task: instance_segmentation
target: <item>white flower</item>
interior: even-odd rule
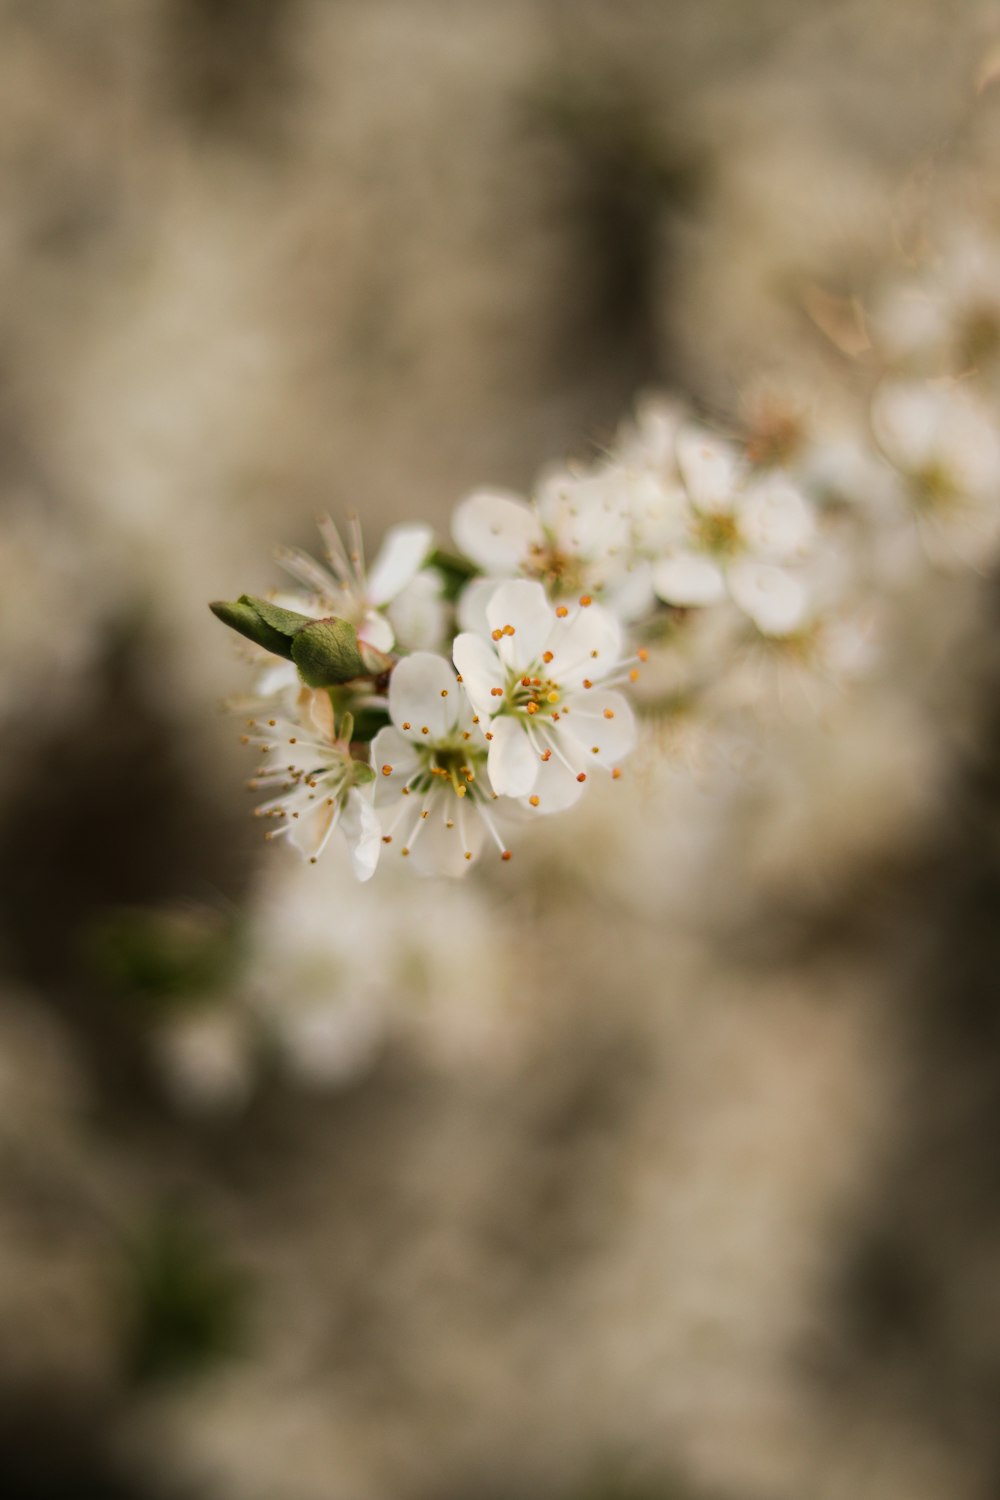
[[[805,499],[785,477],[775,471],[750,479],[732,447],[699,430],[689,429],[678,436],[677,458],[690,506],[676,517],[677,535],[653,569],[653,585],[662,601],[682,608],[720,604],[728,595],[765,635],[786,635],[797,630],[809,611],[808,589],[797,567],[808,555],[815,538],[815,523]]]
[[[394,630],[385,611],[418,574],[428,554],[433,534],[425,525],[401,525],[390,529],[371,569],[366,572],[358,517],[351,518],[351,549],[348,553],[330,517],[319,520],[327,567],[301,550],[281,548],[277,555],[284,568],[309,590],[308,597],[288,596],[288,606],[318,617],[333,616],[349,621],[362,639],[381,651],[390,651],[394,643]]]
[[[455,639],[454,659],[481,723],[488,723],[488,766],[491,783],[498,794],[523,799],[525,807],[545,813],[561,810],[577,800],[594,765],[617,773],[618,763],[633,749],[636,725],[628,702],[608,684],[622,679],[621,628],[614,616],[584,595],[576,606],[552,605],[539,582],[512,579],[496,588],[487,609],[491,638],[465,631]]]
[[[991,561],[1000,545],[1000,437],[989,415],[964,386],[890,380],[877,389],[870,414],[874,436],[884,455],[902,477],[920,539],[930,560],[942,566],[966,565],[977,566]]]
[[[496,798],[486,770],[487,746],[469,700],[447,660],[428,652],[417,652],[396,664],[390,679],[388,702],[392,725],[379,731],[372,744],[372,764],[376,773],[375,802],[383,818],[383,843],[394,843],[422,874],[461,875],[479,852],[485,831],[490,833],[505,859],[510,858],[489,811]]]
[[[339,828],[351,851],[353,867],[359,880],[368,880],[374,872],[380,852],[380,827],[371,802],[371,767],[351,757],[349,741],[353,726],[347,714],[335,733],[332,704],[327,692],[303,690],[300,697],[302,723],[274,716],[263,722],[251,719],[243,742],[257,744],[265,761],[249,784],[251,789],[278,788],[277,795],[255,809],[255,816],[277,819],[281,825],[266,837],[273,838],[287,833],[290,843],[314,863],[324,851],[335,829]]]
[[[508,491],[482,490],[474,492],[455,508],[451,530],[458,546],[484,573],[489,581],[519,575],[541,581],[555,599],[578,595],[582,589],[598,595],[618,583],[628,568],[630,553],[630,519],[625,497],[606,472],[593,471],[577,474],[561,466],[542,475],[534,504]],[[478,604],[485,602],[489,582],[477,581],[471,588]]]
[[[1000,256],[995,239],[968,225],[949,232],[936,259],[905,279],[895,279],[875,296],[868,320],[879,352],[896,367],[915,373],[954,374],[995,372],[1000,356]]]

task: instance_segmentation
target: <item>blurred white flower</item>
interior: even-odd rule
[[[700,429],[687,429],[677,437],[677,458],[690,506],[676,512],[674,537],[661,560],[653,565],[653,585],[663,602],[682,607],[700,607],[720,603],[728,595],[765,635],[785,635],[797,630],[809,611],[809,594],[799,567],[815,543],[816,522],[802,494],[779,472],[750,478],[735,448]]]
[[[910,519],[930,560],[941,567],[984,566],[994,558],[1000,545],[1000,436],[990,413],[967,386],[894,380],[883,382],[873,398],[871,417],[872,431],[881,450],[902,479]]]
[[[351,517],[350,551],[346,549],[332,520],[327,515],[318,522],[324,545],[326,567],[299,549],[281,548],[276,555],[286,570],[310,591],[306,597],[289,596],[289,607],[320,617],[335,616],[353,624],[359,636],[381,651],[390,651],[394,643],[394,631],[386,610],[417,576],[431,547],[432,529],[424,525],[401,525],[390,529],[371,568],[366,572],[360,526],[356,517]]]

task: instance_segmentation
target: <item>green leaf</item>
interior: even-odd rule
[[[336,618],[310,622],[296,634],[292,642],[292,657],[304,682],[314,688],[334,686],[367,674],[367,670],[359,650],[356,632],[349,622]]]
[[[241,600],[233,602],[225,601],[213,601],[209,607],[216,617],[243,636],[263,648],[288,660],[292,660],[291,639],[265,622],[254,607],[246,601],[245,595]]]

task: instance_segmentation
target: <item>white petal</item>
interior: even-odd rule
[[[442,875],[452,878],[463,877],[480,851],[484,835],[483,825],[473,809],[464,805],[468,799],[459,799],[446,787],[428,801],[428,818],[412,831],[410,862],[421,875]]]
[[[741,498],[738,507],[739,529],[750,548],[754,551],[775,559],[784,559],[803,554],[814,538],[815,524],[812,511],[797,489],[781,477],[769,477],[748,487]]]
[[[573,694],[569,713],[564,713],[559,722],[559,730],[574,737],[583,748],[585,766],[588,754],[595,764],[614,767],[634,749],[637,735],[634,714],[628,701],[618,692],[595,688]]]
[[[471,632],[464,632],[455,638],[453,650],[455,666],[462,679],[462,684],[478,715],[482,718],[491,717],[502,704],[502,698],[492,693],[493,687],[503,688],[506,676],[499,658],[489,642],[481,636]]]
[[[383,847],[381,826],[370,797],[355,788],[349,792],[343,807],[341,818],[341,830],[350,847],[352,864],[356,876],[360,882],[368,881],[374,873]]]
[[[776,636],[788,635],[798,629],[806,617],[809,602],[808,593],[803,583],[778,566],[743,559],[731,567],[728,574],[729,590],[734,600],[764,634]]]
[[[526,501],[511,492],[482,490],[470,495],[455,508],[452,520],[452,534],[459,549],[487,574],[503,577],[517,572],[534,547],[544,545],[544,534],[538,517]]]
[[[556,618],[554,610],[541,583],[518,579],[503,583],[498,586],[487,606],[487,619],[491,631],[512,632],[501,634],[497,642],[497,651],[506,666],[519,671],[524,671],[541,657]]]
[[[443,644],[448,621],[448,609],[442,596],[442,579],[436,569],[426,569],[415,576],[397,595],[387,608],[387,615],[397,641],[408,651],[439,649]]]
[[[934,461],[938,450],[941,406],[938,393],[923,384],[888,381],[880,386],[873,399],[871,411],[872,428],[877,441],[892,462],[909,472],[923,469]]]
[[[489,628],[486,611],[490,599],[498,584],[497,578],[492,577],[472,579],[464,588],[457,602],[456,611],[457,622],[461,630],[475,632],[485,636],[489,635]]]
[[[578,606],[567,616],[555,619],[547,639],[547,648],[553,655],[545,669],[547,674],[563,688],[577,687],[586,679],[596,680],[612,670],[620,659],[622,635],[620,623],[609,610],[595,604],[588,607]]]
[[[653,585],[658,597],[666,603],[681,607],[710,605],[721,601],[725,595],[725,580],[721,567],[710,558],[694,553],[681,553],[658,561],[653,566]]]
[[[539,770],[532,796],[537,798],[537,804],[524,797],[521,804],[530,812],[542,815],[562,811],[576,803],[586,790],[586,783],[578,781],[578,773],[566,765],[554,753],[548,761],[539,763]]]
[[[702,429],[687,426],[679,432],[676,441],[676,455],[679,471],[693,503],[702,510],[725,513],[731,509],[739,478],[739,466],[736,451],[731,445],[716,438]]]
[[[525,729],[520,720],[510,716],[504,716],[493,721],[491,728],[492,737],[488,758],[488,772],[494,791],[501,796],[521,797],[530,793],[537,779],[540,762],[538,754],[532,747]]]
[[[418,772],[422,763],[414,744],[391,725],[380,730],[373,740],[371,748],[371,764],[376,774],[374,786],[375,806],[393,808],[399,805],[402,789]]]
[[[422,525],[402,525],[391,528],[386,535],[378,555],[368,574],[368,600],[375,605],[383,605],[395,597],[418,573],[430,548],[433,534],[430,527]]]
[[[288,820],[288,841],[306,858],[314,858],[327,837],[331,823],[336,824],[340,818],[341,804],[335,799],[331,807],[325,797],[293,820]]]
[[[388,618],[374,610],[368,610],[357,627],[358,636],[379,651],[389,652],[394,644],[394,633]]]
[[[391,674],[388,693],[390,715],[394,724],[415,742],[430,745],[447,737],[462,714],[464,705],[453,669],[444,658],[428,652],[417,652],[398,662]],[[404,724],[410,724],[410,729],[403,729]]]

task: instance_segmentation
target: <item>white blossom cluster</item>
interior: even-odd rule
[[[1000,440],[994,415],[996,366],[1000,363],[1000,284],[965,242],[909,281],[876,294],[864,322],[854,421],[833,428],[796,399],[773,398],[741,432],[717,430],[678,401],[650,398],[594,462],[544,471],[528,498],[500,489],[479,489],[458,503],[451,520],[451,551],[440,548],[426,525],[397,526],[367,570],[356,520],[346,548],[330,519],[321,521],[324,562],[293,550],[278,554],[295,585],[272,600],[296,622],[347,622],[364,660],[363,671],[320,686],[290,660],[272,660],[260,673],[246,735],[262,762],[251,785],[269,794],[256,811],[307,858],[316,861],[336,833],[349,844],[356,876],[366,881],[386,858],[403,856],[422,874],[460,875],[490,846],[507,861],[521,824],[568,810],[601,777],[618,779],[637,742],[640,718],[672,711],[679,689],[656,692],[658,662],[686,659],[682,697],[705,702],[739,682],[748,661],[787,667],[815,688],[841,688],[872,659],[876,605],[928,567],[987,568],[1000,548]],[[655,689],[634,689],[647,662]]]

